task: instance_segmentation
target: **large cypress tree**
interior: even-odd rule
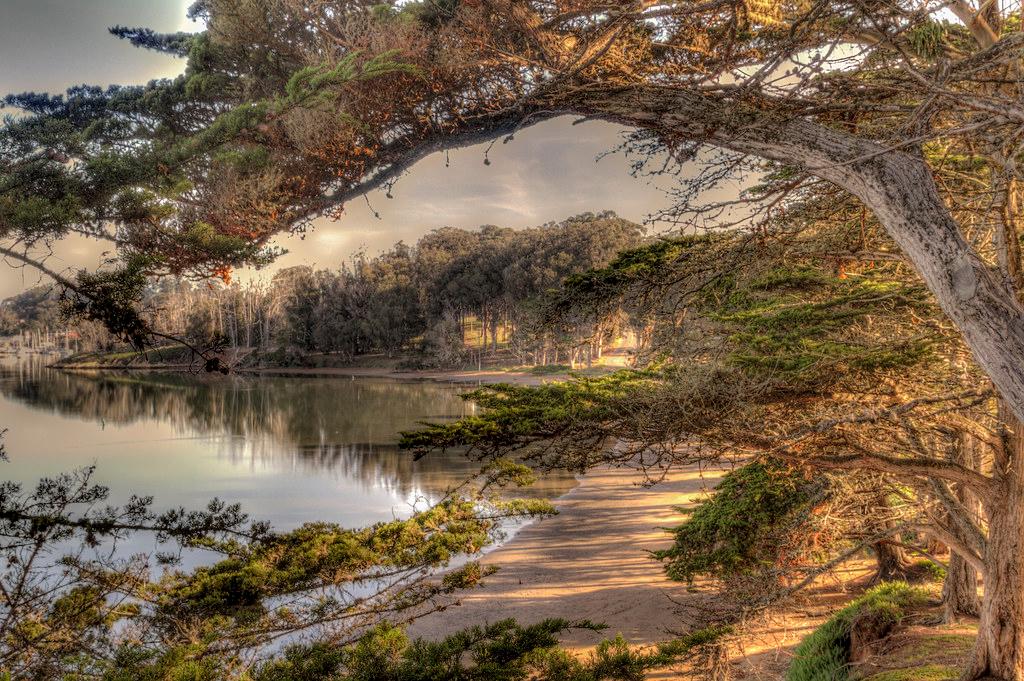
[[[705,145],[729,151],[680,194],[682,216],[694,207],[693,190],[749,169],[753,156],[785,165],[791,177],[758,198],[767,210],[819,178],[858,198],[914,268],[1002,398],[1003,447],[993,476],[977,488],[1015,511],[991,514],[982,633],[972,675],[1024,679],[1024,560],[1014,548],[1024,535],[1024,427],[1024,326],[1015,284],[1020,277],[1018,148],[1020,43],[1017,17],[988,4],[953,3],[954,23],[935,8],[908,1],[885,6],[835,3],[765,5],[752,2],[580,2],[571,4],[509,0],[395,4],[258,0],[240,8],[230,0],[203,0],[192,7],[208,29],[192,39],[118,30],[141,45],[188,54],[188,71],[174,82],[105,92],[79,88],[66,101],[27,95],[8,101],[36,115],[5,128],[0,150],[0,228],[17,243],[6,255],[33,260],[22,247],[76,229],[99,235],[113,221],[122,227],[111,237],[124,255],[119,270],[64,280],[72,306],[139,342],[146,336],[129,303],[145,275],[184,272],[207,276],[266,256],[263,246],[275,232],[298,229],[370,188],[392,184],[413,162],[434,151],[512,135],[526,125],[568,113],[638,127],[633,147],[642,154],[687,162]],[[947,141],[985,156],[1000,218],[990,243],[972,243],[975,224],[953,211],[932,177],[937,163],[920,152],[927,140]]]

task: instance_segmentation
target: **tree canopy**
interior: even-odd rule
[[[1015,550],[1024,534],[1024,316],[1020,235],[1020,15],[1017,7],[909,1],[890,3],[713,1],[494,0],[394,3],[357,0],[199,0],[190,10],[207,28],[194,36],[116,27],[121,38],[188,59],[183,76],[141,87],[76,88],[59,97],[25,93],[4,100],[25,112],[0,131],[0,232],[5,256],[43,268],[65,287],[65,306],[141,346],[153,332],[135,304],[153,275],[227,276],[232,267],[269,262],[273,235],[303,229],[373,187],[391,189],[412,163],[439,150],[514,137],[522,128],[562,114],[616,122],[636,130],[626,145],[638,174],[699,174],[680,185],[669,217],[689,230],[732,228],[724,235],[698,233],[624,256],[606,268],[570,281],[568,296],[544,308],[549,329],[589,314],[626,293],[654,348],[673,361],[622,374],[536,390],[499,387],[478,392],[484,415],[407,438],[412,447],[468,445],[493,453],[511,447],[560,456],[574,467],[654,451],[656,465],[693,459],[683,445],[719,455],[724,448],[820,468],[881,473],[915,486],[929,529],[985,574],[981,631],[968,678],[1024,679],[1024,558]],[[71,277],[49,269],[38,249],[75,231],[115,243],[116,263]],[[493,292],[494,280],[469,271],[445,296]],[[738,180],[748,184],[740,199],[709,203],[704,190]],[[627,444],[610,455],[593,449],[615,437]],[[968,461],[975,442],[983,442],[981,462]],[[969,507],[972,496],[983,506],[984,519]]]

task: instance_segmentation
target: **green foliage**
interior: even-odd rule
[[[326,523],[309,524],[250,546],[236,556],[185,575],[179,574],[165,586],[161,608],[175,613],[230,614],[248,617],[243,611],[253,608],[261,609],[264,601],[277,595],[304,592],[318,586],[359,581],[374,571],[386,572],[444,566],[457,555],[474,555],[491,542],[495,521],[481,515],[476,504],[470,501],[446,501],[405,520],[398,520],[353,531]],[[553,509],[543,501],[512,501],[499,508],[505,515],[525,517],[550,514]],[[466,579],[451,579],[446,587],[469,586]],[[461,577],[479,572],[474,565],[457,574]]]
[[[336,99],[337,93],[330,90],[360,78],[369,78],[383,73],[401,70],[409,72],[411,67],[397,63],[392,59],[398,51],[391,51],[374,57],[360,65],[361,51],[357,50],[348,53],[333,66],[327,63],[305,67],[295,72],[285,86],[285,96],[278,103],[278,108],[297,105],[327,105]]]
[[[555,437],[578,429],[588,442],[602,434],[594,427],[614,418],[624,404],[636,398],[638,393],[655,387],[664,376],[656,369],[641,371],[625,370],[598,377],[574,376],[572,380],[532,387],[503,384],[490,385],[465,394],[463,398],[474,401],[483,411],[482,415],[463,418],[452,423],[428,424],[421,430],[402,432],[400,447],[421,451],[466,446],[484,446],[488,448],[517,448],[535,439]]]
[[[137,303],[147,282],[147,275],[154,261],[151,256],[137,255],[125,259],[121,267],[93,272],[80,271],[74,285],[67,287],[62,300],[64,312],[69,316],[100,322],[116,337],[129,343],[137,349],[142,349],[148,341],[149,328],[139,313]]]
[[[954,681],[962,676],[961,664],[970,656],[977,634],[963,633],[949,633],[928,629],[919,629],[912,634],[898,637],[884,648],[884,654],[873,665],[871,659],[865,669],[861,669],[858,678],[864,681]],[[886,671],[874,671],[882,668]]]
[[[456,679],[468,681],[641,681],[650,672],[700,655],[707,646],[713,645],[729,632],[723,628],[703,629],[647,651],[632,650],[621,637],[600,643],[588,658],[581,659],[557,648],[558,635],[572,629],[599,630],[605,628],[592,622],[551,619],[527,626],[518,625],[512,620],[502,620],[490,625],[462,630],[437,641],[409,640],[401,630],[389,625],[381,625],[363,636],[357,643],[341,651],[316,645],[288,649],[282,658],[267,664],[253,673],[253,681],[412,681],[432,679]]]
[[[199,256],[204,263],[211,266],[225,266],[236,262],[241,258],[251,262],[257,266],[269,264],[276,254],[256,246],[241,236],[222,233],[206,223],[197,221],[175,234],[163,245],[163,249]]]
[[[16,198],[9,196],[0,196],[0,223],[14,225],[25,234],[56,233],[63,234],[68,224],[73,222],[80,216],[81,206],[75,196],[64,196],[49,198],[39,195]]]
[[[320,643],[288,647],[280,658],[264,664],[252,673],[252,681],[322,681],[339,679],[338,672],[349,656],[343,648]],[[379,632],[386,628],[382,626],[367,635],[368,638],[372,636],[382,645],[386,644]],[[404,638],[400,631],[396,630],[396,637]]]
[[[656,280],[667,273],[672,265],[681,259],[688,251],[700,249],[714,242],[716,237],[704,235],[660,239],[652,243],[622,251],[605,267],[566,277],[560,289],[554,293],[549,303],[548,316],[562,314],[578,308],[598,307],[626,294],[631,286]]]
[[[264,523],[250,523],[238,507],[213,500],[204,512],[174,509],[157,515],[149,509],[153,499],[134,497],[122,507],[104,506],[109,490],[90,483],[91,469],[42,481],[28,494],[17,483],[0,483],[0,523],[11,560],[1,586],[15,596],[4,603],[0,627],[1,672],[10,670],[15,678],[80,678],[136,679],[241,680],[254,663],[276,660],[276,641],[287,635],[327,644],[350,640],[372,625],[428,612],[457,590],[475,587],[493,572],[470,559],[502,534],[503,521],[551,515],[555,510],[545,500],[487,500],[494,488],[531,483],[531,471],[510,461],[495,461],[456,492],[409,517],[354,530],[319,522],[284,533],[272,533]],[[144,532],[152,534],[158,544],[217,552],[223,560],[188,571],[170,571],[151,581],[145,560],[111,558],[109,544]],[[328,666],[306,658],[302,673],[309,675]],[[158,553],[157,561],[169,565],[178,561],[175,553]],[[436,573],[461,556],[468,561],[440,576]],[[77,545],[82,549],[63,557],[64,547]]]
[[[460,0],[416,0],[402,6],[402,14],[411,17],[431,27],[440,27],[454,19]]]
[[[842,609],[800,643],[795,650],[794,659],[786,675],[786,681],[820,681],[824,679],[843,681],[848,678],[851,628],[856,620],[869,617],[880,621],[896,624],[906,616],[908,609],[923,602],[928,597],[924,590],[911,587],[903,582],[890,582],[874,587]]]
[[[829,483],[826,478],[807,479],[803,473],[777,461],[770,460],[748,464],[724,476],[709,499],[702,501],[693,510],[683,507],[676,509],[689,515],[682,525],[671,530],[675,540],[672,547],[655,552],[655,557],[666,562],[665,569],[670,578],[690,582],[698,575],[708,575],[725,579],[753,574],[762,569],[777,567],[782,560],[782,551],[798,547],[796,535],[809,533],[812,524],[811,509],[828,495]]]
[[[952,52],[971,49],[973,45],[973,39],[967,29],[961,24],[943,20],[935,20],[930,18],[915,25],[906,33],[906,41],[910,52],[923,60],[936,60]]]
[[[922,574],[926,580],[941,584],[945,579],[947,575],[947,570],[945,567],[927,559],[922,559],[915,562],[911,567],[912,571]]]
[[[907,334],[880,338],[867,332],[864,326],[874,318],[883,318],[925,306],[927,299],[922,288],[874,273],[841,278],[811,266],[787,267],[769,269],[743,284],[732,280],[714,297],[706,296],[704,306],[709,318],[722,324],[729,341],[727,361],[749,372],[777,376],[792,389],[808,389],[856,373],[910,368],[928,357],[932,344],[929,339]]]
[[[708,651],[731,632],[727,627],[701,629],[672,641],[644,650],[632,649],[621,637],[601,642],[586,658],[559,649],[557,637],[573,629],[601,630],[605,627],[586,621],[548,619],[525,627],[510,619],[458,631],[436,641],[409,638],[402,629],[386,623],[376,626],[348,646],[318,642],[288,646],[280,655],[247,669],[231,669],[220,655],[201,645],[182,645],[157,653],[134,646],[122,647],[101,675],[104,681],[152,680],[211,681],[387,681],[643,681],[649,673],[672,665],[690,662],[701,663]]]
[[[572,372],[572,368],[568,365],[560,364],[552,364],[548,365],[541,365],[530,367],[528,373],[539,376],[566,374]]]
[[[270,106],[263,102],[251,102],[242,104],[221,114],[199,133],[177,141],[165,151],[165,162],[177,165],[185,162],[200,154],[211,152],[223,152],[226,145],[236,142],[241,135],[254,131],[266,118]]]

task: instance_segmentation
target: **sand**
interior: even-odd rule
[[[666,480],[648,488],[638,486],[639,474],[619,469],[599,469],[586,474],[579,486],[555,502],[560,515],[527,526],[506,544],[485,556],[482,563],[500,567],[499,573],[487,578],[484,586],[462,595],[460,604],[418,620],[410,628],[411,635],[437,638],[464,627],[512,617],[525,624],[553,617],[593,620],[610,626],[604,633],[577,631],[563,637],[568,648],[589,647],[606,637],[621,634],[629,643],[641,645],[672,639],[674,632],[686,631],[689,624],[681,606],[690,594],[685,584],[666,580],[660,563],[650,558],[647,551],[668,546],[671,539],[663,528],[679,524],[683,516],[672,508],[698,499],[719,475],[692,467],[673,472]]]
[[[528,526],[504,545],[485,556],[482,563],[499,567],[498,573],[486,579],[485,585],[462,596],[459,604],[417,620],[408,628],[412,635],[435,639],[463,628],[511,617],[526,625],[546,618],[589,619],[610,626],[603,633],[576,631],[561,638],[564,647],[582,653],[602,639],[620,634],[633,645],[642,646],[670,639],[693,628],[693,606],[705,605],[719,587],[712,583],[700,584],[698,591],[665,578],[659,562],[651,559],[646,552],[672,543],[662,528],[678,525],[684,517],[672,507],[691,505],[719,480],[724,470],[701,470],[695,466],[676,470],[663,482],[648,488],[635,486],[639,476],[634,472],[601,468],[585,475],[579,486],[555,502],[560,514]],[[856,559],[773,611],[766,619],[751,621],[730,652],[734,678],[745,681],[776,681],[783,678],[792,658],[794,646],[867,586],[875,564],[869,559]],[[678,678],[672,668],[649,676],[652,680]]]

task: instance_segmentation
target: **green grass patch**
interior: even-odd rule
[[[895,623],[904,618],[909,607],[922,603],[927,596],[924,590],[912,587],[904,582],[892,582],[879,585],[871,589],[838,612],[801,642],[795,650],[795,658],[786,675],[786,681],[845,681],[850,678],[850,633],[855,621],[863,617],[874,617]]]
[[[949,633],[939,633],[920,638],[914,639],[912,645],[906,646],[894,655],[893,666],[897,664],[907,667],[929,663],[934,663],[941,659],[944,662],[950,662],[956,659],[962,659],[967,657],[973,648],[976,635]]]
[[[911,573],[918,574],[925,580],[934,583],[940,584],[945,580],[947,572],[944,567],[926,559],[922,559],[915,562],[911,567]]]
[[[955,681],[960,677],[961,671],[955,667],[944,665],[936,665],[932,664],[913,668],[885,671],[866,677],[861,681]]]

